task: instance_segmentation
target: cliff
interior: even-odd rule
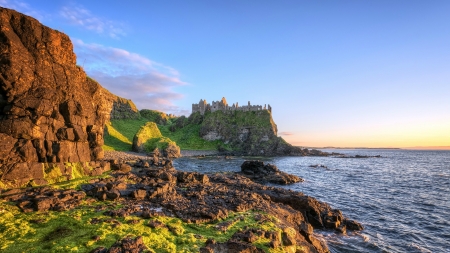
[[[58,168],[54,174],[58,176],[57,180],[72,179],[74,172],[66,163],[81,163],[81,173],[87,175],[98,174],[108,169],[104,164],[87,162],[96,161],[103,158],[103,136],[104,124],[116,115],[118,111],[138,111],[129,101],[113,95],[92,79],[88,78],[82,68],[76,65],[76,56],[73,51],[73,46],[68,36],[41,24],[33,18],[5,8],[0,8],[0,50],[2,52],[0,64],[0,181],[3,185],[20,186],[28,183],[40,185],[48,183],[50,168]]]
[[[277,136],[277,127],[273,119],[270,111],[266,110],[259,110],[257,111],[236,111],[228,112],[218,111],[206,113],[205,114],[201,123],[200,135],[203,139],[211,141],[216,140],[221,140],[225,144],[222,151],[225,151],[227,146],[230,151],[240,152],[246,155],[274,156],[281,155],[306,155],[305,151],[293,146],[289,144],[280,137]],[[190,118],[201,117],[198,112],[192,114]]]

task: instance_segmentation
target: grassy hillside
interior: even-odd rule
[[[170,129],[171,125],[158,126],[163,136],[167,137],[176,142],[178,146],[182,149],[187,150],[217,150],[219,145],[224,145],[222,141],[216,140],[218,141],[207,141],[203,139],[199,136],[200,125],[190,124],[180,129],[178,129],[174,132],[171,132]]]
[[[133,139],[134,135],[137,133],[141,126],[143,126],[148,120],[144,118],[139,119],[112,120],[105,126],[107,134],[105,134],[104,139],[104,143],[103,150],[131,151]]]
[[[112,120],[105,126],[107,134],[105,133],[103,150],[131,151],[132,147],[133,137],[139,130],[143,126],[148,122],[155,122],[163,137],[168,138],[173,141],[183,150],[217,150],[218,147],[228,147],[221,141],[207,141],[202,139],[199,135],[201,124],[188,124],[182,128],[178,128],[174,132],[170,131],[171,127],[175,125],[176,118],[170,118],[161,112],[149,110],[141,110],[141,119],[134,119]]]
[[[135,119],[112,120],[106,127],[109,135],[105,135],[105,150],[112,150],[129,151],[132,147],[133,138],[140,128],[148,122],[155,122],[163,137],[167,138],[174,142],[183,150],[249,150],[258,154],[262,151],[266,153],[276,148],[279,143],[286,145],[284,141],[276,137],[277,127],[273,121],[270,112],[266,111],[254,111],[248,112],[238,111],[230,113],[226,113],[219,111],[206,113],[204,117],[198,113],[194,113],[188,118],[183,116],[178,118],[173,117],[169,117],[164,113],[158,111],[148,110],[140,110],[141,119]],[[224,139],[222,140],[207,141],[200,137],[200,136],[210,132],[216,132]],[[223,140],[225,140],[229,144],[225,144]]]

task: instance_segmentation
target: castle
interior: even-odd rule
[[[206,100],[201,99],[198,104],[192,104],[192,113],[199,112],[202,116],[207,111],[215,112],[216,111],[221,111],[225,112],[230,111],[253,111],[268,110],[271,114],[272,110],[272,109],[270,105],[264,105],[264,107],[260,105],[251,105],[249,100],[248,105],[243,106],[239,106],[237,102],[235,104],[234,102],[232,106],[229,106],[225,98],[224,96],[220,101],[213,101],[212,104],[207,103]]]

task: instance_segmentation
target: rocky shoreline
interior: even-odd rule
[[[42,212],[55,211],[60,212],[74,209],[86,202],[94,206],[96,211],[103,210],[106,219],[91,219],[89,223],[102,223],[107,222],[113,226],[121,226],[118,217],[136,217],[132,219],[145,220],[152,229],[166,227],[171,231],[169,226],[154,219],[160,217],[177,217],[187,224],[202,224],[217,222],[217,229],[227,231],[238,221],[228,219],[235,213],[258,213],[256,223],[271,220],[276,228],[264,230],[259,227],[248,226],[235,232],[225,241],[218,241],[214,238],[202,238],[205,242],[199,252],[264,252],[252,243],[264,239],[264,247],[281,250],[285,252],[329,252],[326,243],[316,238],[313,233],[314,229],[330,229],[344,234],[348,231],[363,229],[359,222],[346,219],[339,210],[333,209],[327,204],[298,192],[263,185],[257,182],[269,182],[282,184],[298,182],[299,178],[292,180],[268,180],[268,176],[285,177],[293,179],[278,170],[275,166],[256,161],[243,163],[242,173],[222,173],[206,174],[178,171],[172,166],[172,161],[161,157],[156,158],[130,152],[106,152],[112,170],[111,177],[93,179],[81,185],[80,190],[70,189],[60,190],[50,187],[15,189],[2,193],[2,199],[13,202],[24,212]],[[90,252],[126,252],[123,250],[135,250],[130,252],[142,252],[146,248],[138,234],[136,238],[124,238],[109,248],[102,246]],[[115,208],[109,208],[112,202]],[[221,219],[229,221],[220,223]],[[172,228],[174,234],[178,233]]]

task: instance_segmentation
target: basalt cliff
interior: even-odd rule
[[[103,130],[105,122],[112,116],[121,115],[128,111],[131,116],[138,113],[132,102],[115,96],[87,76],[83,69],[76,65],[76,56],[73,51],[73,46],[68,36],[41,24],[35,19],[6,8],[0,8],[0,168],[0,182],[8,186],[39,185],[48,183],[48,173],[58,174],[58,178],[52,180],[70,179],[74,177],[73,163],[82,166],[81,173],[88,175],[97,175],[108,169],[105,163],[94,162],[103,158]]]

